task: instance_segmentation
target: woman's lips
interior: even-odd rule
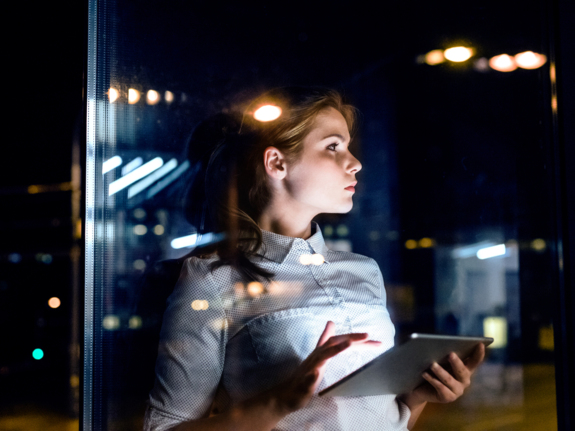
[[[355,192],[355,188],[353,184],[352,186],[349,186],[344,189],[350,191],[352,192]]]

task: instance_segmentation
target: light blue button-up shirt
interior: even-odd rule
[[[210,265],[216,257],[205,259],[193,257],[185,261],[178,283],[169,299],[163,322],[156,371],[156,383],[150,395],[144,430],[166,430],[183,421],[207,416],[214,401],[219,409],[254,396],[288,379],[297,367],[314,349],[328,321],[332,320],[336,326],[336,334],[367,332],[370,339],[381,341],[381,347],[359,351],[350,348],[329,360],[318,391],[330,386],[394,345],[394,328],[386,308],[383,278],[375,260],[354,253],[334,251],[327,249],[320,230],[314,222],[315,233],[308,239],[294,238],[263,231],[263,244],[258,256],[253,258],[257,264],[275,274],[271,282],[245,284],[231,267],[223,266],[211,272]],[[406,430],[410,410],[392,395],[364,397],[313,397],[307,406],[283,418],[273,430],[334,430],[383,431]],[[315,263],[307,264],[312,254],[321,255]]]

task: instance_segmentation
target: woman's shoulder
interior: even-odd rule
[[[363,255],[349,251],[339,250],[334,250],[327,248],[327,253],[326,260],[330,261],[339,262],[345,262],[361,264],[366,265],[367,267],[380,269],[377,263],[373,258]]]

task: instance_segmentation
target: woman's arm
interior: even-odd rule
[[[419,416],[423,410],[427,402],[449,403],[454,401],[459,398],[470,384],[472,374],[482,361],[485,355],[485,345],[479,344],[475,349],[473,353],[467,360],[463,361],[454,353],[451,353],[448,358],[451,368],[451,373],[446,370],[435,362],[430,368],[433,374],[424,371],[423,376],[427,382],[423,383],[410,393],[402,395],[397,397],[398,400],[404,403],[409,407],[411,414],[408,424],[408,429],[412,429]]]
[[[242,431],[269,431],[285,416],[306,406],[315,392],[323,377],[327,361],[334,356],[353,345],[361,344],[366,345],[380,343],[368,341],[366,333],[359,333],[334,336],[335,324],[329,321],[319,340],[317,347],[302,363],[291,377],[285,382],[257,396],[236,405],[218,415],[208,418],[193,420],[182,423],[175,427],[173,431],[223,431],[227,430]]]

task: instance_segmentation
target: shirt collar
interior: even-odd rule
[[[286,236],[263,230],[262,231],[262,248],[256,253],[267,259],[279,263],[283,263],[296,241],[305,241],[303,239]],[[328,249],[327,249],[321,230],[316,222],[312,222],[311,231],[312,229],[312,234],[306,241],[314,252],[323,255],[324,259],[326,259]]]

